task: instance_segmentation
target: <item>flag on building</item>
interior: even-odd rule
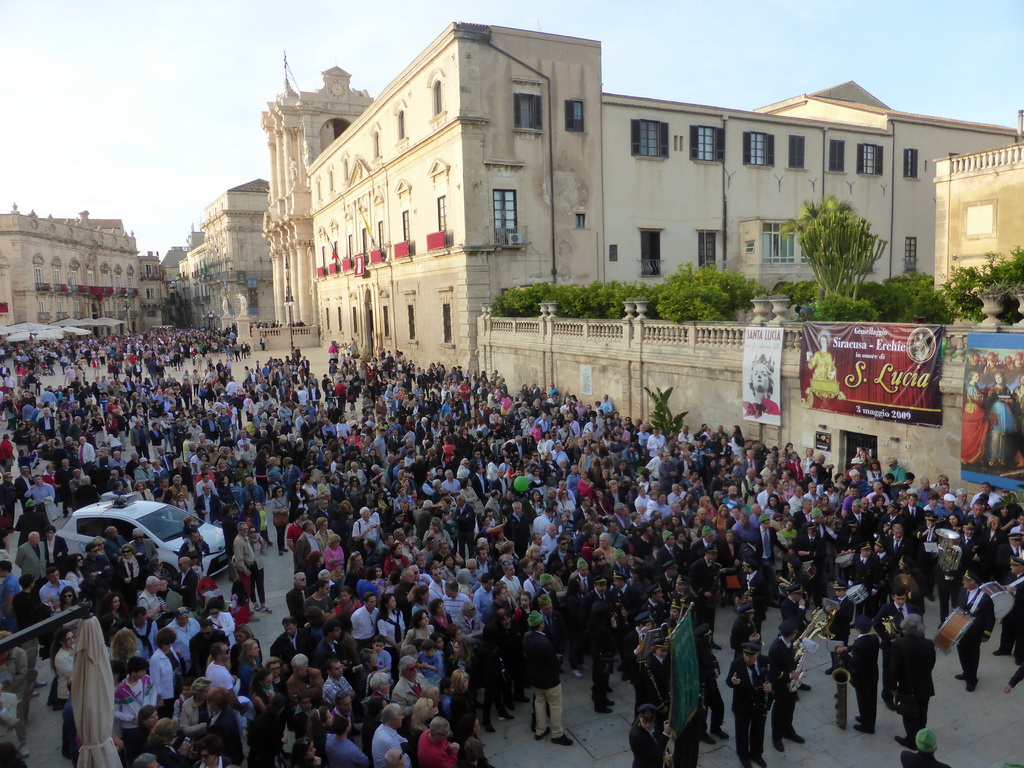
[[[337,248],[337,241],[331,242],[332,255],[332,259],[337,260],[339,259]]]
[[[699,667],[695,645],[692,611],[688,610],[680,620],[669,639],[671,666],[671,703],[668,724],[670,730],[674,737],[682,732],[695,714],[699,705],[700,685]]]

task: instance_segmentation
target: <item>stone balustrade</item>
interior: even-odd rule
[[[1016,144],[1010,146],[968,154],[953,156],[948,159],[950,176],[963,175],[970,175],[978,173],[989,173],[995,170],[1004,169],[1014,166],[1024,165],[1024,145]]]

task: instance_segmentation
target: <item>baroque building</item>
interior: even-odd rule
[[[262,115],[262,128],[267,133],[270,164],[269,207],[264,217],[263,230],[270,247],[270,262],[273,275],[275,318],[279,323],[300,322],[305,325],[316,325],[318,316],[313,284],[313,252],[315,245],[308,170],[314,159],[336,140],[373,101],[366,91],[351,89],[351,76],[338,66],[322,72],[324,86],[316,92],[296,92],[286,77],[283,91]]]
[[[276,316],[273,295],[274,286],[269,258],[269,246],[263,234],[264,217],[267,211],[269,183],[262,179],[258,179],[228,190],[205,208],[201,231],[190,232],[188,254],[178,261],[175,292],[182,300],[181,323],[186,326],[203,327],[222,327],[232,324],[239,313],[244,312],[252,322],[272,322]]]
[[[781,230],[804,201],[831,194],[850,202],[888,244],[873,279],[933,268],[936,158],[999,147],[1015,136],[1011,128],[912,114],[888,106],[853,81],[749,110],[602,93],[600,42],[499,27],[454,23],[424,50],[373,100],[362,91],[354,104],[347,72],[327,70],[320,91],[296,93],[289,86],[262,118],[270,140],[271,204],[266,227],[272,246],[278,319],[317,325],[322,339],[353,341],[364,350],[400,349],[424,359],[476,364],[476,319],[494,296],[511,287],[545,281],[587,283],[596,280],[657,281],[685,264],[740,272],[769,286],[813,277],[794,238]]]
[[[86,210],[74,218],[39,217],[34,211],[23,215],[15,204],[9,214],[0,214],[0,323],[10,325],[22,322],[45,323],[67,318],[82,319],[106,317],[122,320],[127,330],[136,331],[145,326],[140,321],[140,261],[134,234],[126,231],[121,219],[92,219]]]

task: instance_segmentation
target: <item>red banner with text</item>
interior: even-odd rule
[[[858,323],[804,323],[800,367],[801,396],[803,407],[878,420],[938,427],[942,425],[941,398],[939,388],[943,326]]]

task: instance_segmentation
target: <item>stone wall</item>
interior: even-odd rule
[[[642,418],[648,415],[649,403],[643,388],[673,387],[670,406],[674,412],[689,411],[688,423],[694,432],[704,422],[713,427],[739,425],[746,436],[763,439],[769,446],[792,442],[798,451],[813,446],[816,431],[832,434],[832,461],[838,464],[847,459],[846,441],[874,435],[880,458],[896,457],[906,468],[931,477],[943,472],[958,482],[963,368],[962,353],[966,346],[966,334],[975,327],[947,326],[940,388],[942,393],[943,425],[941,429],[883,422],[803,408],[799,388],[799,357],[802,323],[784,323],[784,347],[782,365],[782,426],[774,427],[741,420],[741,375],[745,323],[667,323],[636,316],[618,321],[568,319],[547,315],[537,318],[492,318],[486,311],[479,321],[479,358],[482,369],[501,373],[515,390],[525,384],[559,388],[596,403],[607,393],[621,414]]]

